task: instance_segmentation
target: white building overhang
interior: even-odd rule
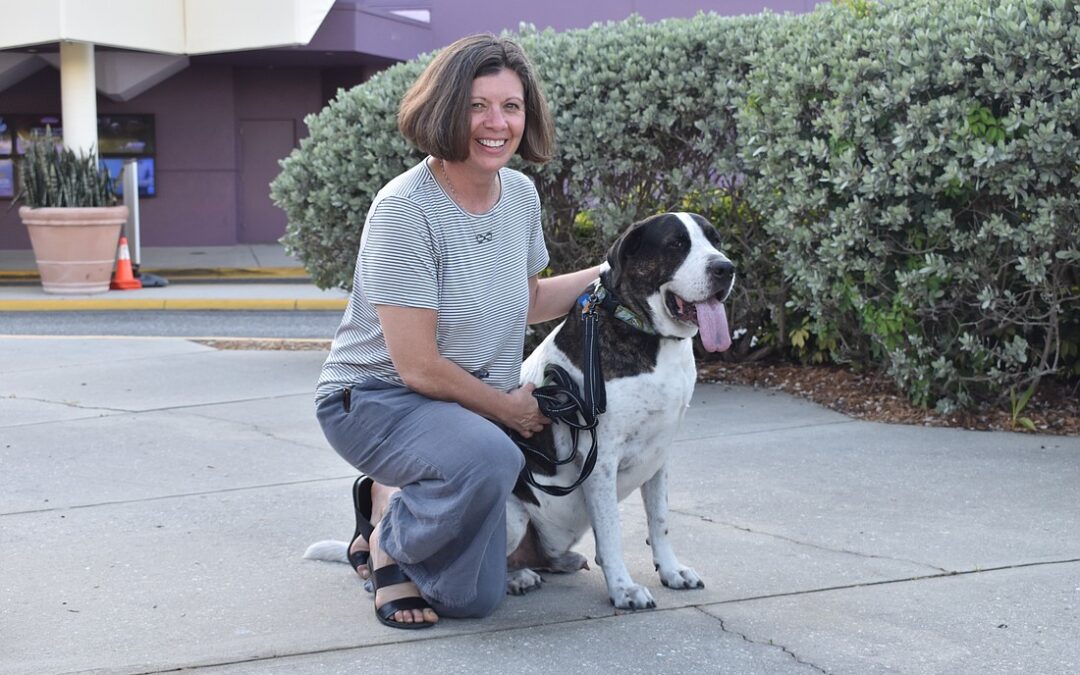
[[[332,7],[333,0],[145,0],[0,0],[0,12],[5,18],[0,24],[0,49],[24,48],[60,42],[78,42],[132,50],[177,55],[192,55],[266,48],[305,45],[310,41]]]
[[[190,55],[305,45],[309,43],[333,6],[332,0],[0,0],[0,49],[26,49],[59,43],[62,120],[65,145],[86,153],[94,153],[97,139],[96,92],[104,83],[106,95],[117,100],[127,100],[186,67]],[[34,60],[6,57],[0,64],[0,90],[36,70]],[[100,64],[95,57],[96,44],[130,51],[112,53]],[[48,58],[55,65],[55,57]]]

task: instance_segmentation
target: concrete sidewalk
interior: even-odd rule
[[[181,669],[226,673],[923,673],[1080,672],[1080,507],[1080,439],[883,425],[856,421],[798,399],[757,389],[700,385],[681,432],[671,443],[671,531],[680,557],[706,579],[703,591],[663,589],[651,565],[640,501],[634,496],[622,505],[625,556],[632,575],[651,589],[660,608],[640,613],[616,613],[608,603],[600,570],[548,577],[543,590],[509,599],[487,620],[445,620],[435,629],[413,632],[383,628],[373,616],[371,599],[348,566],[302,560],[307,544],[352,533],[349,493],[353,472],[325,443],[313,417],[312,390],[324,352],[219,351],[181,339],[0,338],[0,672],[7,674],[77,672],[144,673]],[[591,540],[578,546],[591,559]]]
[[[347,293],[338,289],[323,290],[316,287],[298,261],[286,255],[282,247],[276,244],[212,247],[151,247],[143,249],[141,271],[163,277],[170,283],[165,287],[82,295],[58,295],[44,293],[39,284],[32,251],[0,250],[0,312],[13,311],[240,310],[343,310],[347,302]]]

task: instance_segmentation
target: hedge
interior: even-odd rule
[[[1057,0],[929,2],[844,0],[800,16],[698,17],[647,24],[639,18],[560,33],[523,28],[518,36],[545,83],[557,126],[557,156],[545,166],[514,164],[534,178],[541,196],[553,273],[595,262],[623,228],[646,215],[669,209],[694,209],[712,218],[741,273],[729,313],[738,335],[729,359],[754,359],[770,354],[884,369],[916,402],[945,409],[1018,393],[1048,374],[1076,375],[1080,327],[1078,263],[1080,163],[1077,69],[1080,35],[1075,5]],[[302,259],[319,286],[349,286],[366,208],[381,185],[422,158],[396,133],[396,102],[432,55],[386,69],[307,119],[310,134],[285,161],[271,193],[289,217],[285,248]]]

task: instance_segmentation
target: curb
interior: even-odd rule
[[[333,310],[343,311],[347,305],[348,299],[176,299],[86,299],[0,300],[0,312],[92,311],[190,311],[195,310],[212,311],[216,310],[229,311],[251,310],[256,311],[277,311],[306,310],[310,311]]]
[[[253,268],[241,267],[239,268],[178,268],[174,269],[158,268],[140,268],[140,273],[153,274],[170,280],[199,281],[214,281],[233,280],[242,281],[257,280],[275,281],[286,280],[309,281],[310,276],[305,269],[297,267],[265,267]],[[0,284],[9,283],[40,283],[40,277],[36,270],[21,269],[23,270],[0,270]]]

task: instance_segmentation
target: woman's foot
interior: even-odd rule
[[[417,588],[400,570],[393,559],[382,550],[378,542],[382,531],[381,521],[376,526],[369,541],[370,549],[369,567],[375,571],[375,607],[377,616],[383,624],[401,628],[423,628],[434,624],[440,619],[433,609],[424,601]],[[394,611],[395,606],[401,608]]]
[[[356,523],[353,538],[348,550],[347,557],[350,564],[361,578],[366,580],[370,576],[368,563],[369,553],[369,547],[367,541],[372,531],[372,514],[373,508],[372,489],[375,483],[369,476],[359,476],[352,486],[352,493]]]
[[[364,580],[369,580],[371,567],[369,563],[370,549],[369,541],[372,530],[372,524],[380,521],[385,513],[391,495],[399,491],[399,488],[385,486],[378,483],[369,477],[362,476],[354,483],[353,490],[354,508],[357,520],[356,530],[348,551],[348,557],[357,574]]]

